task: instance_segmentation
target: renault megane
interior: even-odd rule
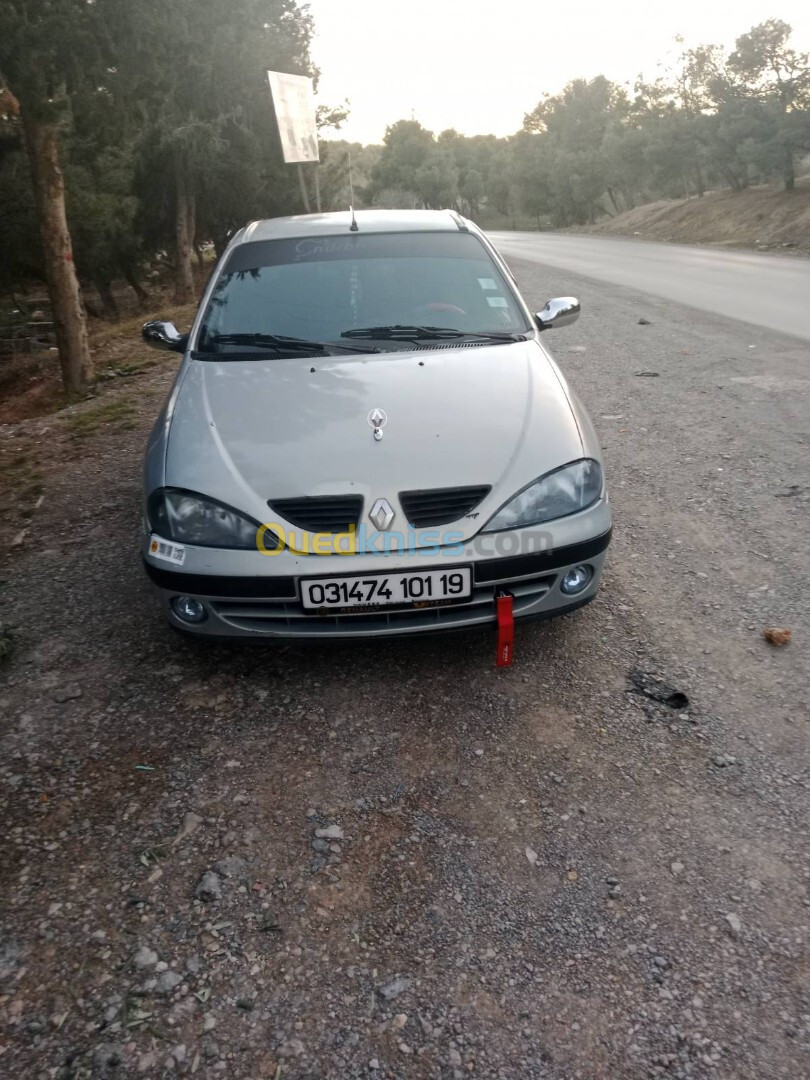
[[[181,335],[170,322],[146,323],[143,336],[150,344],[184,354],[175,385],[150,437],[146,458],[143,560],[170,622],[179,629],[215,637],[316,638],[393,635],[494,624],[504,603],[515,620],[556,616],[588,603],[596,594],[612,529],[600,452],[592,425],[546,348],[547,330],[576,320],[580,305],[571,297],[554,299],[532,316],[505,262],[477,226],[451,211],[364,211],[283,218],[253,223],[235,235],[215,270],[190,333]]]

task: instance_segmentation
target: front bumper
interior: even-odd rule
[[[144,553],[144,567],[160,597],[166,616],[175,627],[202,637],[331,639],[392,636],[493,625],[496,620],[495,597],[505,590],[513,595],[515,620],[551,618],[584,605],[596,596],[611,535],[610,511],[604,503],[599,512],[582,515],[604,530],[592,536],[527,554],[471,558],[461,554],[443,561],[422,556],[332,557],[311,556],[285,565],[286,554],[250,564],[265,573],[211,573],[205,562],[224,554],[230,557],[246,553],[220,553],[196,549],[199,557],[182,570],[173,570],[149,556],[147,543]],[[473,572],[473,597],[455,605],[345,614],[315,614],[305,611],[300,601],[299,582],[300,577],[352,573],[377,573],[403,569],[413,570],[448,569],[455,565],[471,565]],[[180,595],[191,596],[203,602],[208,615],[203,623],[189,624],[178,619],[171,606],[171,599]],[[593,575],[586,589],[574,596],[566,595],[559,586],[567,570],[583,564],[592,568]],[[297,573],[284,573],[284,568],[295,569]],[[233,569],[242,568],[232,560]],[[565,528],[570,533],[572,521]]]

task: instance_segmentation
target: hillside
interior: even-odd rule
[[[710,243],[764,249],[786,249],[810,254],[810,176],[797,181],[796,191],[789,193],[772,186],[762,186],[735,193],[730,191],[711,192],[702,197],[677,200],[663,200],[643,205],[610,219],[605,219],[576,231],[625,236],[638,236],[646,239],[684,243]]]

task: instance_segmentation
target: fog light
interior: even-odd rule
[[[593,576],[593,572],[592,567],[581,565],[568,570],[563,576],[560,587],[562,592],[568,595],[574,595],[583,591],[590,583]]]
[[[207,617],[207,613],[203,604],[197,599],[184,595],[172,598],[171,603],[172,610],[176,617],[184,622],[191,623],[202,623]]]

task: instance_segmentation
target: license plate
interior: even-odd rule
[[[345,577],[302,579],[301,584],[302,602],[304,609],[318,611],[357,608],[374,608],[393,605],[416,606],[444,605],[450,602],[469,600],[472,591],[470,567],[416,572],[396,572],[386,575],[374,574]]]

